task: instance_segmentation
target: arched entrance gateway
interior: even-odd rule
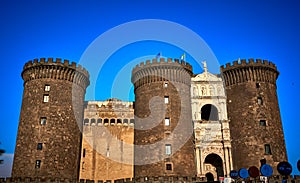
[[[206,175],[207,181],[214,180],[219,180],[219,177],[224,177],[223,165],[223,161],[221,157],[219,155],[212,153],[208,155],[207,155],[204,162],[206,164],[212,165],[210,166],[212,167],[206,170],[207,171]],[[214,176],[215,174],[216,178]],[[208,167],[210,167],[209,165]]]
[[[213,182],[214,181],[214,177],[212,173],[208,172],[210,173],[206,173],[206,176],[205,174],[207,181],[208,182]]]

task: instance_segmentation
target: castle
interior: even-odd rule
[[[127,102],[112,98],[105,101],[84,101],[84,96],[89,83],[89,73],[83,67],[67,60],[40,58],[26,63],[22,72],[22,77],[24,81],[24,89],[15,154],[12,173],[12,178],[21,180],[30,179],[44,180],[54,178],[76,181],[80,180],[125,182],[129,182],[133,179],[137,182],[150,182],[161,181],[170,182],[183,181],[187,182],[204,181],[216,181],[224,177],[229,177],[230,171],[253,166],[260,167],[262,159],[272,166],[275,175],[279,175],[276,169],[277,164],[281,161],[287,161],[286,151],[276,89],[276,80],[279,74],[275,65],[269,61],[257,59],[241,60],[221,66],[221,74],[213,74],[209,73],[205,62],[203,62],[203,73],[195,74],[190,64],[184,61],[160,58],[146,61],[133,68],[131,80],[134,86],[135,102]]]

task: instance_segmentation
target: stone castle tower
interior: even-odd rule
[[[168,59],[160,58],[160,60],[153,59],[151,64],[150,60],[137,66],[133,69],[131,81],[134,85],[135,99],[135,108],[134,151],[134,177],[161,176],[196,176],[196,171],[193,139],[194,141],[191,108],[191,96],[190,92],[192,69],[191,65],[183,61]]]
[[[279,74],[275,65],[272,63],[265,60],[255,59],[249,59],[248,61],[244,60],[233,62],[233,66],[229,63],[225,66],[221,66],[221,71],[225,82],[227,98],[228,115],[230,120],[230,131],[232,142],[233,169],[238,169],[243,167],[248,168],[251,166],[255,166],[260,167],[260,160],[266,159],[264,160],[273,167],[273,170],[277,172],[276,167],[280,161],[287,161],[286,149],[285,144],[277,95],[277,90],[276,81]]]
[[[79,165],[81,137],[80,129],[82,124],[84,97],[86,88],[89,84],[89,75],[87,71],[79,65],[77,67],[74,62],[70,63],[67,59],[62,62],[60,58],[55,60],[51,58],[46,59],[42,58],[40,59],[35,59],[26,63],[23,69],[22,76],[24,83],[24,89],[16,146],[12,173],[12,177],[33,177],[53,178],[78,179],[79,173]]]

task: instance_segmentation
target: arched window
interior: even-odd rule
[[[96,123],[96,121],[93,117],[91,120],[91,125],[95,125]]]
[[[130,119],[130,124],[134,124],[134,119]]]
[[[115,124],[115,119],[111,119],[110,122],[110,124]]]
[[[104,124],[108,124],[109,122],[109,121],[106,117],[104,120]]]
[[[84,120],[84,125],[89,125],[89,120],[90,119],[86,118]]]
[[[97,120],[97,125],[102,124],[102,120],[103,119],[99,118]]]
[[[124,125],[125,123],[128,124],[128,119],[124,119],[123,121]]]
[[[201,119],[204,120],[211,121],[215,121],[219,120],[218,115],[218,111],[216,107],[213,105],[211,104],[208,104],[204,105],[201,109]]]
[[[120,124],[122,123],[122,119],[117,119],[117,123]]]

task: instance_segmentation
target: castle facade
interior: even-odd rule
[[[274,64],[265,60],[253,59],[237,61],[221,67],[221,74],[215,74],[209,73],[205,61],[203,65],[204,73],[194,74],[191,65],[183,61],[169,59],[149,60],[133,68],[131,80],[134,86],[135,102],[125,102],[114,98],[103,101],[84,101],[85,90],[89,83],[89,73],[79,65],[66,61],[49,59],[36,59],[25,64],[22,74],[24,82],[24,90],[12,176],[13,177],[51,178],[56,177],[74,180],[84,179],[95,180],[113,180],[133,178],[145,181],[150,180],[154,177],[193,177],[205,180],[217,180],[222,177],[229,177],[230,170],[255,166],[260,167],[262,159],[273,167],[274,173],[278,174],[275,168],[280,161],[287,161],[286,151],[276,90],[276,82],[279,72]]]

